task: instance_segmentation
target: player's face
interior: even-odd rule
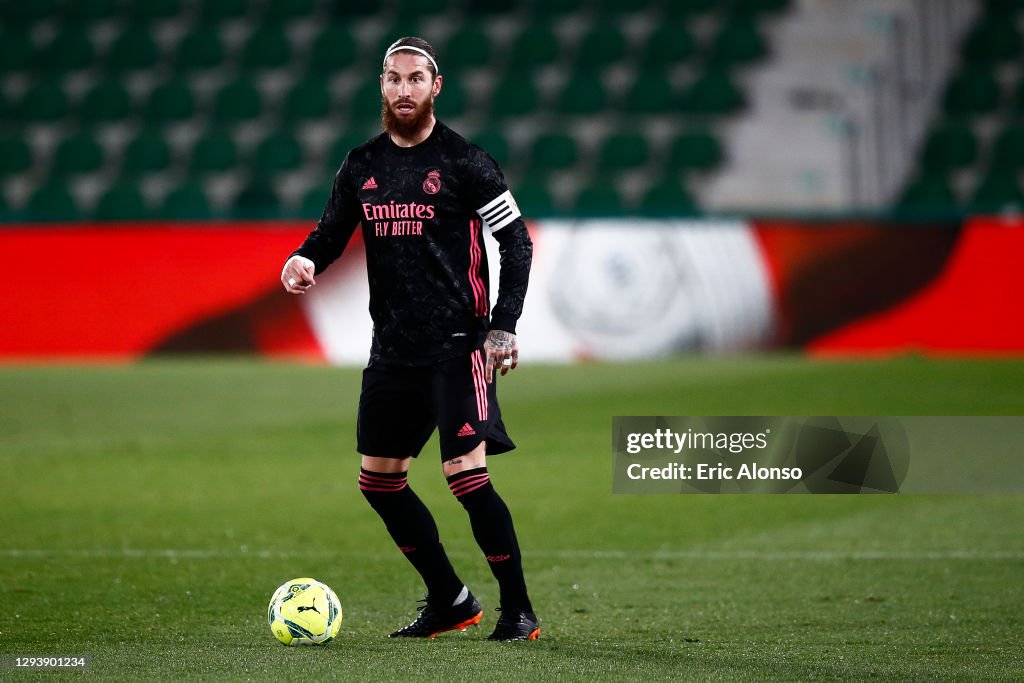
[[[427,59],[421,55],[404,52],[398,52],[389,57],[381,78],[381,85],[385,123],[387,128],[404,132],[417,130],[423,127],[433,114],[433,100],[440,91],[442,78],[433,76]]]

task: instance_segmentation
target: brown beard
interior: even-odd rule
[[[434,111],[433,104],[433,98],[429,98],[423,105],[417,105],[418,110],[412,118],[406,119],[398,117],[389,105],[386,98],[382,97],[381,114],[381,124],[384,130],[401,138],[412,139],[416,137],[418,133],[426,127]]]

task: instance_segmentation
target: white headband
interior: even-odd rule
[[[385,55],[382,64],[383,69],[386,65],[387,58],[397,51],[408,50],[413,51],[422,55],[427,58],[430,63],[434,68],[435,74],[439,74],[439,69],[434,59],[424,50],[417,47],[405,45],[400,45],[389,49]]]

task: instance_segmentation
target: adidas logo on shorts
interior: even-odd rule
[[[458,437],[463,437],[475,435],[476,433],[472,426],[467,422],[460,428],[457,434]]]

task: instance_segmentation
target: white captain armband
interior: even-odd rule
[[[506,191],[477,210],[483,221],[491,231],[495,232],[508,225],[522,215],[512,195],[510,189]]]

